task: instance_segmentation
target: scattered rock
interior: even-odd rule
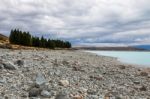
[[[30,95],[26,92],[22,92],[24,93],[21,93],[21,97],[26,98]]]
[[[3,69],[4,68],[3,64],[0,63],[0,69]]]
[[[65,92],[63,91],[57,94],[55,99],[70,99],[68,94]]]
[[[69,81],[67,80],[60,80],[60,85],[65,86],[65,87],[69,85]]]
[[[123,99],[121,97],[117,96],[116,95],[115,99]]]
[[[148,76],[148,73],[144,71],[143,71],[139,74],[142,76]]]
[[[82,69],[80,67],[74,66],[73,69],[75,71],[80,71]]]
[[[61,71],[59,70],[57,70],[53,73],[58,76],[61,74]]]
[[[24,61],[22,60],[18,60],[14,63],[17,64],[19,66],[23,66],[24,65]]]
[[[88,89],[87,92],[88,94],[95,95],[97,92],[97,90],[93,89]]]
[[[101,80],[103,79],[103,76],[101,75],[97,76],[90,76],[89,75],[90,79]]]
[[[123,65],[119,65],[120,70],[121,69],[125,69],[127,67]]]
[[[68,65],[69,63],[67,60],[63,60],[62,63],[64,65]]]
[[[46,79],[45,78],[42,74],[42,73],[39,72],[36,77],[36,85],[40,85],[39,86],[45,83],[46,83]]]
[[[140,82],[139,81],[135,81],[132,83],[136,84],[140,84]]]
[[[4,77],[2,78],[0,78],[0,83],[6,83],[6,78]]]
[[[41,90],[38,88],[32,88],[29,92],[29,97],[38,97],[36,96],[40,95]]]
[[[96,95],[90,95],[89,94],[88,99],[105,99],[103,98],[102,98]]]
[[[143,87],[139,88],[141,92],[142,91],[147,91],[147,88],[145,86],[141,86]]]
[[[74,95],[70,97],[72,97],[72,99],[83,99],[85,98],[81,95]]]
[[[42,98],[36,97],[32,97],[29,99],[40,99]]]
[[[6,97],[6,99],[11,99],[11,96],[20,99],[78,99],[120,99],[120,97],[123,99],[131,99],[133,95],[135,99],[145,97],[143,98],[148,98],[150,95],[149,91],[150,87],[149,79],[150,77],[149,69],[141,69],[141,71],[138,71],[138,67],[130,66],[125,64],[121,64],[116,62],[116,60],[113,61],[113,58],[105,57],[100,56],[96,57],[93,55],[86,54],[83,52],[75,51],[65,51],[64,50],[65,54],[60,54],[61,50],[57,51],[58,50],[52,51],[47,51],[47,49],[41,50],[36,50],[22,50],[22,55],[18,54],[18,50],[5,51],[7,50],[2,51],[0,48],[0,68],[4,68],[4,69],[0,70],[0,96],[2,96],[2,99]],[[15,66],[13,67],[18,67],[18,70],[14,71],[5,69],[7,66],[3,67],[5,62],[13,62],[10,64]],[[127,96],[130,98],[123,98],[123,96]],[[35,61],[34,58],[39,58]],[[15,59],[20,59],[14,62]],[[70,58],[70,56],[71,55],[74,57]],[[149,76],[146,75],[149,74]]]
[[[17,70],[18,69],[17,66],[10,62],[7,62],[3,63],[5,69],[13,70]]]
[[[50,97],[51,96],[50,92],[46,91],[48,90],[44,90],[41,92],[41,96],[46,97]]]
[[[59,66],[59,63],[57,59],[55,59],[53,63],[54,66]]]
[[[9,99],[9,97],[7,96],[5,96],[4,99]]]
[[[87,93],[87,91],[88,89],[81,87],[79,91],[81,93]]]

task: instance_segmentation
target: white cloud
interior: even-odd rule
[[[118,0],[43,0],[5,0],[1,0],[0,3],[0,32],[4,32],[5,34],[9,34],[10,29],[14,28],[18,28],[29,31],[35,34],[43,33],[45,35],[51,34],[55,37],[66,39],[73,41],[73,43],[83,43],[87,44],[89,42],[95,43],[95,44],[99,43],[99,44],[103,43],[104,45],[109,42],[116,44],[125,45],[139,43],[143,44],[145,43],[149,43],[150,31],[150,5],[149,7],[150,1],[148,0],[124,0],[126,1]]]

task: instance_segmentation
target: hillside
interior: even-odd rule
[[[0,34],[0,45],[4,45],[9,43],[9,38],[1,33]]]
[[[8,41],[8,37],[4,35],[1,33],[0,34],[0,41]]]
[[[11,48],[10,44],[9,43],[9,38],[1,33],[0,34],[0,48]]]

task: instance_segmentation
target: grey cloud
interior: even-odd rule
[[[149,12],[150,12],[149,0],[128,0],[124,1],[120,0],[76,0],[37,0],[2,0],[0,3],[0,15],[1,13],[0,19],[1,23],[0,24],[0,31],[8,35],[11,28],[18,28],[29,31],[33,33],[33,35],[37,35],[39,36],[44,35],[47,37],[59,38],[69,40],[74,44],[79,44],[81,43],[85,45],[91,43],[95,44],[99,43],[98,45],[103,43],[104,45],[107,44],[126,45],[140,43],[138,44],[150,43],[149,39],[150,35],[150,16]]]

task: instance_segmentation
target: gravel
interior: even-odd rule
[[[13,99],[11,98],[18,99],[108,99],[148,99],[150,96],[150,68],[142,68],[137,66],[133,66],[128,64],[124,64],[120,62],[115,58],[103,56],[100,56],[93,54],[81,51],[57,50],[18,50],[0,49],[0,99]]]

